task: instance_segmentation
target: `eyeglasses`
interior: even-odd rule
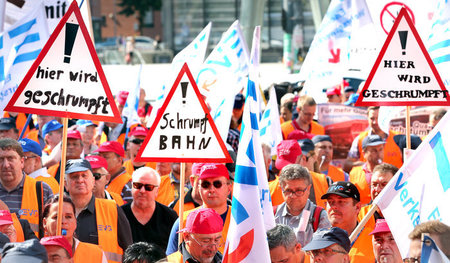
[[[217,239],[210,238],[206,238],[199,241],[191,234],[191,238],[199,245],[202,247],[208,247],[215,246],[218,248],[224,247],[223,246],[223,242],[224,244],[222,237],[216,238]]]
[[[347,254],[347,252],[333,249],[329,248],[324,248],[326,249],[321,249],[317,250],[307,251],[307,253],[312,259],[316,258],[321,255],[322,255],[326,258],[330,257],[334,254],[338,253],[343,254]]]
[[[310,186],[308,186],[303,189],[292,190],[288,189],[284,190],[282,188],[282,193],[287,196],[292,195],[292,194],[299,197],[303,196],[305,192],[308,188]]]
[[[209,189],[212,184],[216,189],[217,189],[221,188],[223,184],[220,180],[215,180],[217,181],[213,181],[212,183],[208,181],[202,181],[201,183],[201,187],[205,189]]]
[[[405,263],[420,263],[421,261],[421,257],[415,258],[409,257],[411,258],[406,258],[402,261]]]
[[[144,139],[141,139],[135,138],[129,141],[134,144],[138,144],[138,145],[143,143],[144,141]]]
[[[108,174],[97,173],[93,173],[93,175],[95,179],[96,180],[102,179],[101,178],[102,176],[106,176]]]
[[[150,184],[145,184],[137,182],[133,182],[132,184],[134,189],[141,190],[142,187],[144,187],[146,191],[150,191],[149,192],[154,190],[154,188],[158,187],[158,186]]]
[[[37,156],[24,156],[24,160],[35,158],[39,157]]]

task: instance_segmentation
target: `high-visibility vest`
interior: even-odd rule
[[[49,177],[39,176],[33,179],[37,180],[35,181],[40,181],[44,182],[48,185],[49,185],[54,195],[59,193],[59,184],[54,177]]]
[[[156,201],[166,206],[167,206],[172,202],[175,200],[175,194],[176,192],[172,183],[169,175],[163,175],[165,176],[161,176],[161,180],[160,185],[158,190],[158,194],[156,198]]]
[[[222,238],[223,240],[227,240],[227,235],[230,222],[231,210],[231,206],[228,206],[227,215],[224,224],[222,232]],[[180,229],[183,229],[185,226],[185,224],[188,214],[196,209],[203,207],[203,205],[192,210],[186,211],[183,214],[183,220],[184,221],[180,222]],[[224,247],[223,245],[220,249],[219,247],[219,251],[223,254]]]
[[[125,203],[120,195],[116,193],[112,192],[110,192],[108,191],[111,196],[115,202],[116,202],[118,206],[122,206]]]
[[[188,211],[196,208],[193,202],[188,202],[186,203],[185,201],[184,206],[183,212],[184,211]],[[178,216],[179,214],[179,203],[180,203],[178,199],[173,208],[173,209],[177,214]]]
[[[392,164],[398,168],[399,168],[403,165],[402,154],[400,149],[396,143],[395,142],[393,138],[393,137],[397,134],[390,130],[384,146],[384,151],[383,162]],[[360,133],[358,143],[358,148],[360,155],[360,161],[366,162],[366,161],[362,152],[362,142],[364,138],[368,136],[369,131],[364,131]]]
[[[368,205],[361,207],[360,211],[358,215],[358,222],[361,222],[366,215],[372,207],[373,205],[371,204],[369,205]],[[365,225],[365,227],[367,227],[373,229],[375,228],[375,219],[373,215],[369,218],[369,219]]]
[[[288,135],[293,131],[297,129],[294,125],[295,125],[292,120],[291,121],[283,122],[285,123],[281,124],[281,128],[283,136],[283,139],[287,139]],[[307,131],[308,133],[316,135],[325,135],[325,130],[323,126],[314,121],[312,121],[310,125],[310,131]]]
[[[123,166],[124,166],[127,173],[131,175],[132,175],[134,171],[134,167],[132,163],[132,160],[128,160],[124,162]],[[156,162],[146,162],[145,167],[149,167],[155,169],[156,169]]]
[[[343,170],[335,166],[329,164],[328,173],[327,175],[334,181],[332,182],[345,181],[345,175]]]
[[[350,262],[375,262],[375,258],[373,253],[372,236],[368,234],[373,231],[373,229],[366,226],[364,228],[359,235],[353,245],[349,253],[350,258]]]
[[[370,194],[370,186],[366,179],[366,174],[362,167],[363,166],[355,166],[357,167],[353,167],[350,173],[350,182],[352,182],[357,188],[360,194],[360,200],[363,205],[369,203],[371,199]]]
[[[97,245],[84,242],[79,242],[74,252],[73,259],[74,263],[97,263],[102,262],[103,256],[103,252],[101,248]]]
[[[96,218],[98,233],[98,241],[99,245],[103,250],[107,258],[109,263],[116,262],[122,262],[122,258],[123,252],[122,248],[118,245],[118,230],[117,226],[118,220],[118,214],[116,201],[111,200],[95,198],[95,206]]]
[[[21,131],[22,133],[23,128],[25,125],[28,117],[27,116],[25,113],[18,113],[18,114],[15,118],[16,127],[18,130],[20,135]],[[24,139],[28,133],[30,132],[29,125],[28,125],[24,133],[24,137],[23,135]],[[4,118],[11,118],[11,115],[7,112],[5,111],[3,115]],[[32,122],[31,120],[30,124]]]
[[[54,179],[60,166],[60,163],[58,163],[56,164],[51,166],[47,169],[47,173],[53,177]]]
[[[109,184],[106,189],[107,189],[109,193],[116,193],[120,195],[121,195],[123,189],[126,184],[132,179],[131,174],[127,173],[128,172],[123,172],[123,173],[114,178]]]
[[[21,209],[19,213],[21,219],[27,219],[30,224],[32,230],[35,232],[36,236],[38,236],[39,228],[39,213],[37,197],[36,188],[36,180],[24,174],[25,179],[22,198]]]
[[[13,223],[13,225],[16,231],[16,242],[21,242],[25,241],[25,239],[23,229],[17,216],[15,213],[12,213],[11,215]]]
[[[38,143],[39,143],[39,131],[40,130],[34,129],[30,131],[29,131],[26,137],[27,138],[32,140]]]
[[[182,252],[177,251],[167,256],[167,261],[171,263],[183,263],[183,257],[181,253]]]

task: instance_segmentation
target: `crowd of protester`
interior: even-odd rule
[[[94,122],[87,120],[69,120],[64,170],[61,164],[61,146],[64,127],[60,118],[36,115],[27,127],[27,114],[6,112],[0,120],[0,242],[3,262],[19,262],[28,258],[34,262],[221,262],[230,222],[234,171],[234,164],[141,162],[136,162],[135,158],[147,135],[148,118],[152,109],[142,91],[138,112],[141,119],[127,130],[127,119],[122,117],[123,123]],[[288,93],[280,101],[280,121],[283,140],[277,147],[277,156],[272,156],[268,145],[263,143],[262,147],[276,225],[267,233],[271,262],[404,262],[388,225],[380,209],[373,213],[354,241],[349,237],[372,207],[372,202],[402,165],[406,137],[393,132],[385,133],[378,125],[378,107],[369,107],[367,116],[368,128],[355,138],[342,169],[333,163],[333,141],[318,120],[314,120],[317,106],[313,97],[299,97]],[[445,255],[450,258],[450,249],[445,245],[450,238],[450,227],[438,221],[430,221],[418,225],[410,235],[411,247],[405,262],[420,262],[421,239],[423,233],[428,233]],[[229,133],[226,139],[229,152],[235,163],[245,99],[241,94],[236,97]],[[334,87],[326,92],[330,103],[354,104],[356,93]],[[127,91],[116,95],[116,103],[121,113],[126,101]],[[429,124],[434,126],[446,111],[441,109],[432,114]],[[422,139],[413,136],[413,146],[417,147]],[[59,195],[60,184],[64,179],[64,196]],[[179,204],[183,202],[184,214],[179,214]],[[186,176],[186,182],[179,181],[182,171]],[[24,138],[19,138],[19,134],[25,126]]]

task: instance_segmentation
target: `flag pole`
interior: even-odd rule
[[[185,192],[184,194],[185,180],[185,168],[186,164],[183,162],[181,162],[180,165],[180,181],[179,198],[178,203],[179,201],[179,206],[180,230],[182,227],[183,222],[184,204],[184,200]],[[179,244],[181,244],[182,240],[182,234],[180,231],[179,236]]]
[[[410,112],[411,106],[406,106],[406,143],[407,149],[411,149],[411,131],[410,116]]]
[[[66,155],[67,137],[68,123],[68,119],[69,118],[66,117],[62,118],[63,126],[62,148],[61,155],[60,176],[59,195],[57,223],[57,235],[61,235],[62,225],[62,216],[64,189],[65,172],[66,164]]]
[[[354,242],[366,224],[370,218],[374,213],[377,209],[379,207],[375,204],[372,204],[372,206],[371,208],[361,221],[362,222],[359,222],[357,226],[354,230],[349,237],[350,241],[350,242]]]

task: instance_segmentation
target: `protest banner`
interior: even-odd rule
[[[115,103],[109,103],[114,101],[91,39],[82,18],[78,7],[74,1],[52,34],[9,102],[5,109],[9,111],[30,113],[44,115],[116,122],[122,122],[121,118]]]

